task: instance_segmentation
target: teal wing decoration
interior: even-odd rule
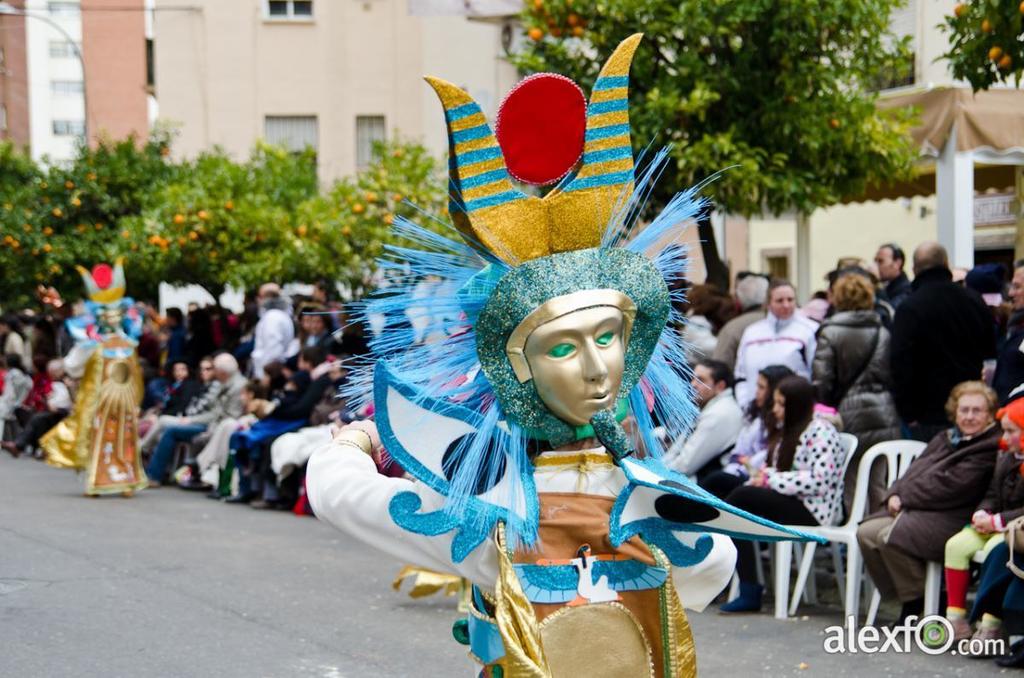
[[[609,587],[617,592],[644,590],[660,587],[667,580],[668,573],[666,569],[660,567],[648,565],[642,562],[634,560],[609,561],[599,560],[593,564],[594,571],[593,576],[595,580],[599,580],[603,576],[607,576]]]
[[[451,494],[451,478],[463,452],[485,425],[483,414],[450,402],[421,395],[416,388],[397,377],[385,361],[381,359],[375,367],[374,386],[375,418],[383,446],[405,471],[447,499]],[[539,514],[538,502],[530,463],[518,465],[508,459],[496,477],[482,478],[473,492],[455,511],[447,505],[440,510],[422,513],[420,497],[411,491],[394,495],[388,510],[395,523],[409,531],[430,536],[455,531],[451,551],[454,562],[460,562],[489,536],[498,522],[505,523],[509,532],[519,535],[529,544],[535,539]],[[493,434],[496,438],[495,447],[501,449],[509,433],[498,426]]]
[[[705,532],[715,532],[735,538],[768,541],[790,540],[823,542],[822,538],[771,521],[730,505],[703,489],[686,477],[664,466],[661,461],[651,457],[641,459],[625,458],[619,463],[629,482],[615,502],[610,519],[610,540],[614,547],[637,534],[662,549],[675,566],[691,566],[701,562],[711,552],[712,540]]]
[[[527,599],[535,603],[544,603],[565,604],[577,597],[578,574],[576,568],[572,565],[542,565],[514,564],[514,568],[518,576]]]
[[[579,574],[575,566],[571,564],[559,565],[541,565],[515,564],[514,568],[519,578],[527,599],[534,603],[544,603],[565,604],[576,598],[578,594]],[[588,574],[596,583],[606,577],[608,587],[617,592],[647,590],[659,587],[667,580],[668,573],[666,569],[634,560],[594,560],[591,565],[593,572]]]

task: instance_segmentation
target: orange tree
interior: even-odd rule
[[[949,60],[951,70],[955,77],[968,81],[975,90],[987,89],[993,85],[1012,81],[1019,88],[1024,68],[1024,2],[1019,3],[1015,0],[976,0],[972,2],[955,5],[953,14],[945,18],[945,26],[951,37],[951,50],[943,56]]]
[[[73,164],[44,170],[8,147],[0,146],[0,266],[6,276],[0,291],[0,304],[14,307],[31,302],[36,284],[53,285],[71,298],[82,288],[73,266],[126,256],[130,293],[141,298],[154,298],[159,281],[201,285],[216,296],[228,285],[247,287],[269,280],[288,281],[341,280],[357,295],[369,285],[375,260],[391,237],[390,224],[396,215],[417,216],[411,203],[432,214],[443,211],[445,185],[437,163],[421,145],[399,140],[377,145],[370,168],[321,192],[312,153],[292,153],[260,143],[246,161],[236,162],[218,149],[181,164],[168,160],[168,136],[159,134],[140,146],[132,140],[101,144],[97,149],[81,149]]]
[[[4,284],[0,288],[0,304],[15,305],[30,303],[36,284],[54,285],[73,298],[82,286],[73,264],[90,265],[96,261],[109,260],[124,250],[116,238],[118,222],[124,217],[139,213],[151,198],[154,188],[172,179],[180,169],[168,160],[169,135],[159,132],[140,145],[134,138],[104,142],[92,149],[81,147],[71,164],[41,167],[8,144],[0,148],[0,268],[4,273]]]
[[[292,153],[260,143],[247,163],[235,163],[219,151],[201,156],[174,182],[163,187],[148,210],[121,223],[122,233],[150,284],[163,281],[201,285],[216,296],[227,286],[251,287],[270,280],[310,282],[321,279],[343,281],[357,296],[366,288],[384,244],[391,239],[390,225],[396,214],[413,214],[407,200],[427,210],[437,210],[443,198],[437,162],[420,145],[397,141],[376,146],[372,165],[357,176],[340,180],[324,193],[319,192],[312,153]]]
[[[590,3],[568,0],[527,0],[522,16],[527,38],[515,61],[524,72],[551,71],[568,75],[588,89],[603,62],[620,41],[634,32],[646,34],[632,68],[630,107],[633,141],[637,152],[651,143],[672,146],[672,160],[653,197],[655,207],[681,188],[701,181],[728,167],[728,171],[704,190],[721,210],[744,215],[793,211],[807,213],[863,191],[867,184],[908,176],[916,154],[908,133],[909,117],[905,112],[885,114],[876,111],[871,90],[907,63],[908,45],[889,34],[888,17],[901,0],[746,0],[742,2],[710,2],[706,0],[600,0]],[[730,275],[719,257],[708,219],[698,223],[710,281],[727,290]]]

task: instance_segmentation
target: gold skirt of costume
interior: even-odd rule
[[[147,485],[139,454],[138,421],[138,408],[143,393],[142,378],[134,353],[121,357],[133,345],[121,338],[113,337],[98,347],[88,359],[71,414],[41,438],[40,444],[46,455],[47,464],[86,472],[86,495],[93,495],[132,492]]]

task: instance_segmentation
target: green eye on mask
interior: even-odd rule
[[[610,331],[603,334],[596,339],[595,342],[598,346],[605,347],[611,344],[615,337],[615,332]]]
[[[568,356],[575,351],[575,346],[569,343],[560,343],[549,350],[547,354],[551,357],[556,358],[563,358]]]

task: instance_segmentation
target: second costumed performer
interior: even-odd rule
[[[694,676],[697,658],[684,607],[700,610],[726,586],[734,568],[735,550],[728,537],[770,540],[810,538],[733,508],[661,464],[655,419],[674,437],[686,434],[696,414],[673,297],[687,265],[678,230],[704,207],[691,192],[678,195],[646,228],[632,228],[664,153],[635,179],[627,107],[628,68],[641,37],[637,34],[621,43],[599,74],[589,105],[578,86],[562,76],[544,74],[524,79],[502,103],[495,136],[473,98],[450,83],[428,78],[444,106],[450,141],[452,239],[402,221],[395,228],[414,246],[392,248],[392,282],[385,295],[365,303],[362,313],[386,318],[384,330],[371,343],[378,361],[352,377],[349,396],[374,401],[376,421],[351,424],[311,456],[306,491],[319,518],[404,562],[465,577],[473,584],[471,614],[453,629],[482,667],[479,675],[513,677]],[[415,480],[379,476],[373,459],[383,447]],[[419,317],[446,340],[409,346],[408,325]],[[543,198],[526,195],[511,179],[558,186]],[[427,309],[415,287],[426,277],[441,279]]]

